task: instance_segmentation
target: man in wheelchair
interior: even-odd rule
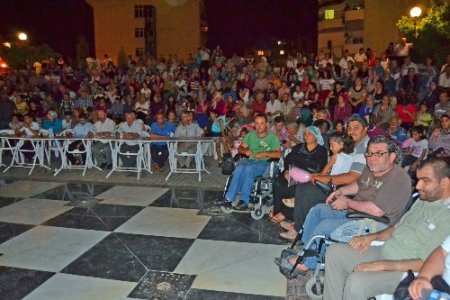
[[[420,200],[416,201],[409,211],[405,213],[398,223],[380,232],[363,236],[354,237],[349,244],[336,243],[329,247],[326,254],[326,266],[324,287],[324,299],[366,299],[379,294],[392,294],[404,273],[409,270],[416,272],[421,268],[425,260],[430,254],[450,233],[450,167],[444,160],[433,158],[420,163],[417,172],[418,181],[416,187],[420,195]],[[371,246],[372,241],[385,241],[384,246]]]
[[[328,238],[332,231],[351,220],[346,213],[354,211],[377,217],[388,217],[389,226],[397,223],[403,214],[411,193],[411,181],[406,172],[400,167],[402,160],[401,149],[391,138],[383,136],[376,136],[369,141],[366,153],[367,166],[358,181],[342,187],[330,194],[325,203],[318,204],[310,210],[303,225],[302,241],[305,245],[315,236],[321,235]],[[316,267],[317,257],[306,257],[304,263],[297,266],[297,273],[301,273]],[[292,256],[283,263],[290,269],[295,263],[298,256]],[[352,200],[346,195],[355,195]]]
[[[245,155],[249,158],[240,160],[235,169],[227,191],[224,198],[215,204],[231,208],[239,192],[240,194],[240,202],[233,208],[237,210],[248,210],[248,206],[250,199],[250,195],[253,183],[255,178],[263,174],[269,164],[269,159],[279,159],[281,155],[280,144],[276,135],[268,130],[268,120],[266,115],[262,114],[256,114],[254,123],[255,125],[255,130],[250,132],[245,136],[243,141],[238,150],[239,154]]]

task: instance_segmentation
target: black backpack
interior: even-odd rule
[[[224,153],[223,155],[222,174],[227,175],[231,175],[233,172],[235,168],[235,163],[233,158],[231,154],[229,153]]]

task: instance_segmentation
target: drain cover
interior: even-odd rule
[[[156,287],[158,289],[156,290],[163,291],[169,291],[167,290],[171,289],[171,284],[167,282],[160,282],[162,283],[158,283]]]

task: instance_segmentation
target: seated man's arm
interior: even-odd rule
[[[249,149],[248,145],[243,142],[242,142],[238,149],[238,153],[249,157],[253,154],[251,150]]]
[[[266,158],[271,159],[279,159],[281,156],[281,152],[280,148],[278,148],[273,151],[269,151],[261,152],[255,155],[255,158],[258,159]]]
[[[356,181],[361,177],[361,173],[356,171],[351,171],[343,174],[335,175],[331,176],[332,180],[332,183],[336,185],[346,185]],[[328,182],[330,181],[329,179]]]
[[[394,226],[390,226],[382,231],[362,236],[357,236],[353,237],[349,244],[350,247],[355,250],[359,251],[360,253],[364,253],[370,246],[372,241],[385,241],[389,239],[392,235],[394,230]]]
[[[401,272],[406,272],[411,269],[413,272],[417,272],[422,266],[424,262],[420,259],[409,259],[407,260],[383,260],[370,262],[366,263],[362,263],[356,266],[354,270],[356,272],[368,272],[373,271],[378,272],[378,271]]]
[[[378,217],[385,215],[385,212],[378,207],[374,202],[370,201],[356,201],[349,199],[347,201],[347,207],[348,209],[352,209],[356,211],[365,213]]]
[[[416,278],[411,284],[409,288],[409,293],[413,299],[421,299],[422,289],[424,288],[429,289],[433,289],[431,283],[430,283],[432,278],[437,275],[443,275],[444,271],[445,260],[447,253],[442,246],[438,246],[430,255],[425,261],[419,272],[418,276]]]

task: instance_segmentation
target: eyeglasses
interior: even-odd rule
[[[378,158],[380,158],[385,154],[390,153],[388,152],[371,152],[369,151],[365,153],[364,156],[366,157],[370,157],[374,156]]]

